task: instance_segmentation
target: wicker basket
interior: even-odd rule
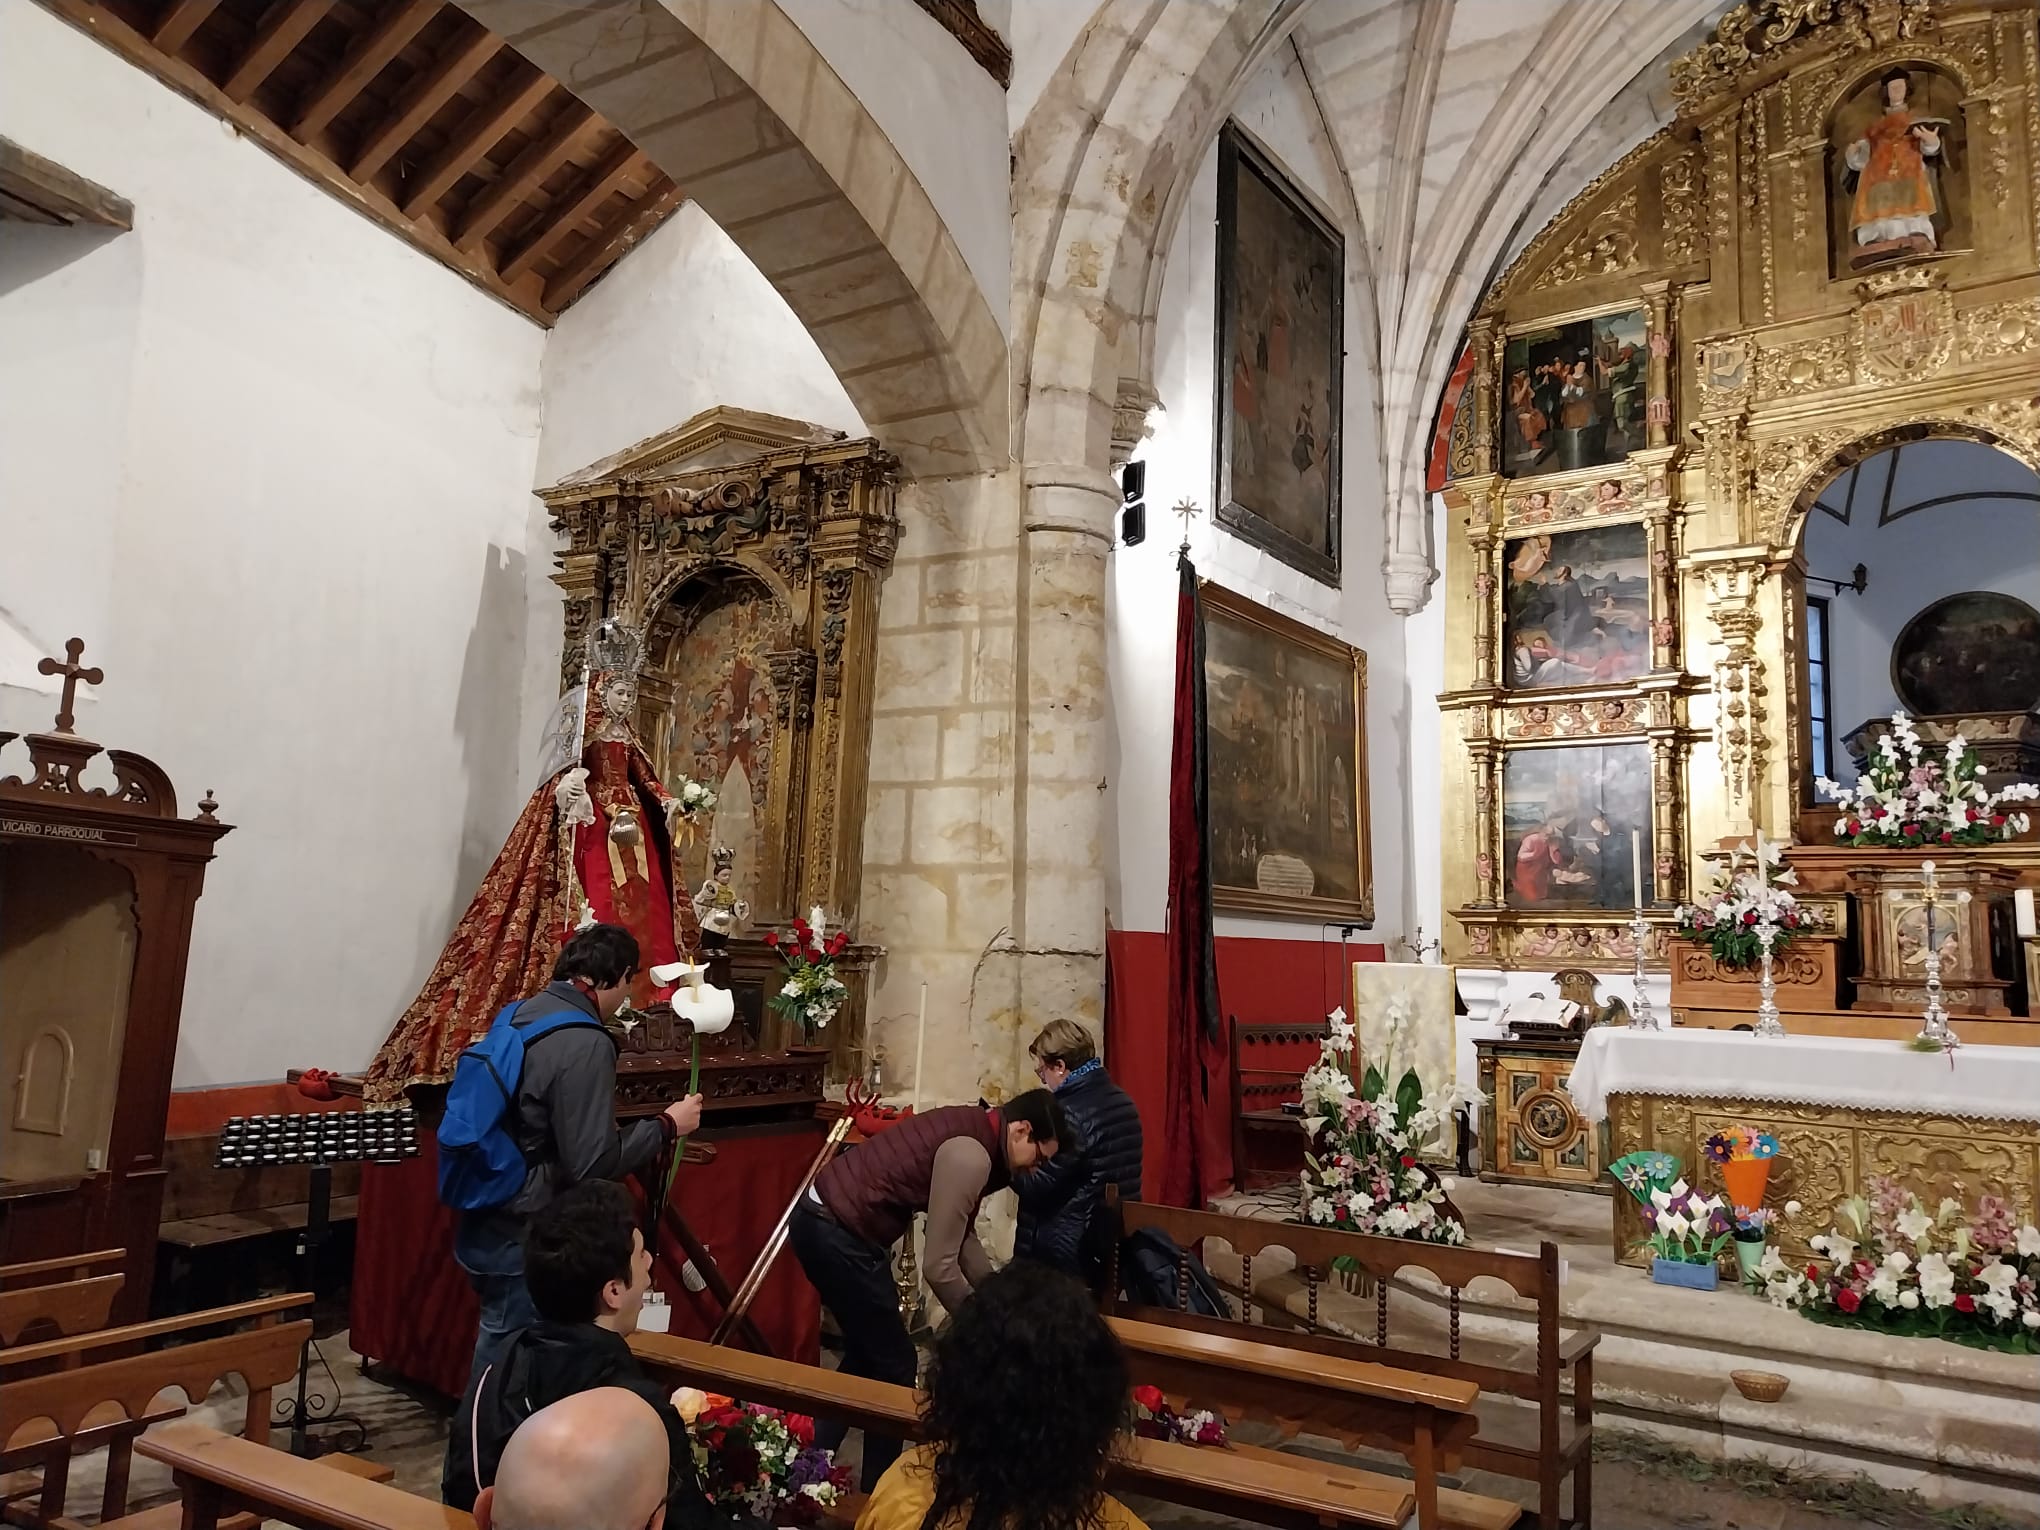
[[[1730,1372],[1730,1378],[1740,1393],[1749,1400],[1762,1403],[1777,1403],[1789,1388],[1789,1378],[1776,1373],[1741,1369]]]

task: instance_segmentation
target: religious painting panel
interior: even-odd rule
[[[1328,585],[1339,583],[1344,244],[1336,231],[1234,126],[1221,136],[1219,181],[1216,505],[1220,524]]]
[[[1649,670],[1651,654],[1650,581],[1646,528],[1639,522],[1525,536],[1504,544],[1504,646],[1508,687],[1515,689],[1540,689],[1620,682],[1637,678]]]
[[[1964,134],[1961,86],[1938,70],[1918,65],[1890,69],[1865,80],[1836,111],[1829,135],[1832,266],[1836,278],[1895,261],[1931,255],[1967,241],[1967,194],[1961,169]]]
[[[1503,470],[1514,478],[1614,464],[1647,444],[1646,401],[1649,368],[1647,312],[1640,307],[1514,333],[1507,342],[1504,363],[1502,438]]]
[[[681,622],[664,666],[673,696],[658,757],[669,786],[677,790],[676,774],[701,782],[717,794],[707,831],[677,851],[686,887],[697,887],[709,876],[713,847],[724,846],[734,852],[736,880],[743,886],[763,886],[774,837],[766,832],[776,728],[767,654],[789,645],[786,610],[761,581],[748,576],[733,576],[710,583],[695,582],[676,592],[671,609]]]
[[[1503,781],[1504,859],[1509,869],[1505,901],[1508,907],[1534,909],[1576,908],[1631,909],[1637,904],[1638,876],[1642,878],[1642,902],[1652,901],[1651,765],[1648,744],[1633,744],[1512,749],[1506,756]]]
[[[1204,585],[1206,653],[1205,670],[1214,905],[1223,909],[1371,923],[1373,908],[1364,735],[1365,654],[1215,585]]]
[[[2018,598],[1993,592],[1975,591],[1948,596],[1929,605],[1907,621],[1892,649],[1891,664],[1893,690],[1910,713],[1926,717],[2026,711],[2040,701],[2040,612]]]

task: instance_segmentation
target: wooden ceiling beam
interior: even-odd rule
[[[575,255],[561,266],[544,288],[543,306],[557,315],[592,281],[654,229],[662,220],[686,199],[683,191],[669,178],[659,174],[643,200],[619,211]]]
[[[6,138],[0,136],[0,198],[16,210],[15,215],[33,221],[65,225],[90,224],[125,230],[133,228],[133,205],[125,199]]]
[[[252,38],[221,88],[228,98],[237,103],[245,102],[270,74],[327,13],[335,0],[276,0],[264,14]]]
[[[515,282],[558,241],[602,205],[643,162],[642,154],[628,138],[621,138],[611,151],[552,207],[539,214],[539,224],[499,270],[503,280]]]
[[[466,248],[478,246],[517,206],[533,193],[602,122],[588,106],[575,101],[560,112],[544,137],[533,141],[495,180],[476,195],[464,213],[454,236],[456,245]]]
[[[471,26],[407,86],[400,98],[383,120],[365,133],[347,173],[357,182],[368,183],[426,122],[495,56],[503,41],[480,26]]]
[[[342,58],[305,98],[291,131],[302,142],[322,132],[441,10],[441,0],[392,0],[368,30],[358,35]]]
[[[486,260],[457,248],[429,223],[406,219],[387,195],[351,181],[327,155],[299,142],[255,105],[230,102],[213,81],[188,61],[164,54],[101,0],[41,0],[45,7],[236,129],[310,181],[387,228],[514,309],[541,324],[550,324],[553,316],[540,305],[534,282],[521,288],[497,275]]]
[[[534,71],[520,83],[504,90],[469,114],[439,151],[404,189],[403,207],[407,216],[418,217],[486,156],[513,127],[538,108],[556,87],[552,79],[543,72]]]
[[[174,57],[206,21],[221,0],[172,0],[159,16],[150,38],[155,45]]]

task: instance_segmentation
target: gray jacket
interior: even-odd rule
[[[573,1184],[592,1179],[619,1179],[650,1164],[670,1139],[663,1116],[639,1120],[620,1130],[615,1116],[616,1042],[602,1026],[593,1002],[570,982],[555,982],[519,1006],[512,1023],[528,1024],[564,1008],[580,1010],[589,1024],[565,1026],[535,1040],[526,1050],[517,1101],[517,1139],[529,1166],[524,1186],[506,1206],[462,1214],[463,1243],[520,1242],[528,1218]]]

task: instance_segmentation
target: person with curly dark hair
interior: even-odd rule
[[[925,1443],[904,1453],[884,1474],[857,1523],[857,1530],[1146,1530],[1143,1522],[1103,1490],[1106,1468],[1131,1418],[1131,1382],[1125,1355],[1081,1283],[1036,1261],[1017,1261],[980,1283],[937,1337],[923,1405]]]

